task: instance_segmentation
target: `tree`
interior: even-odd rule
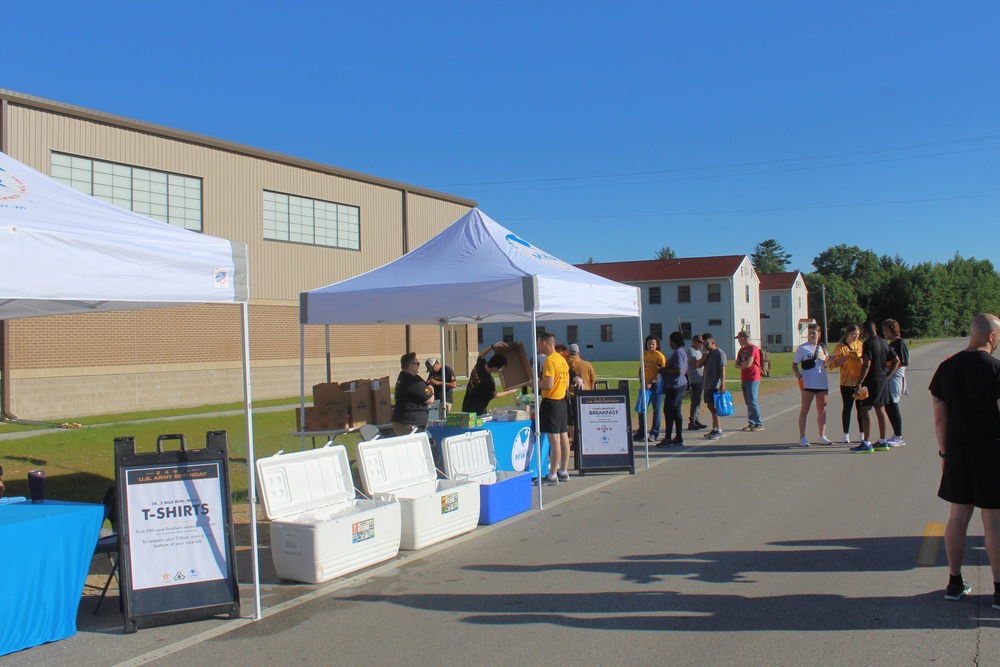
[[[870,311],[873,294],[880,290],[886,279],[886,272],[875,253],[869,250],[862,250],[857,246],[849,246],[842,244],[827,249],[814,258],[813,263],[817,273],[826,276],[837,275],[852,287],[858,298],[858,304],[866,313]]]
[[[655,255],[654,259],[663,260],[671,260],[676,259],[676,255],[674,251],[668,246],[663,246]]]
[[[595,259],[592,257],[588,257],[588,258],[585,263],[586,264],[595,264],[597,263]]]
[[[767,239],[755,247],[750,259],[755,269],[758,274],[780,273],[785,272],[792,255],[784,251],[783,247],[775,239]]]
[[[804,276],[809,293],[809,316],[815,319],[822,327],[823,319],[823,289],[825,285],[825,294],[827,325],[828,330],[826,334],[827,340],[837,340],[847,325],[854,324],[860,325],[865,320],[865,312],[859,307],[856,294],[850,284],[837,275],[826,276],[816,272]]]

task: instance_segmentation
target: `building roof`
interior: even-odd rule
[[[713,278],[732,278],[747,255],[731,255],[727,256],[684,258],[665,260],[650,260],[585,264],[577,265],[582,269],[617,282],[632,283],[646,281],[666,281]]]
[[[759,288],[761,291],[770,290],[784,290],[791,289],[800,273],[799,271],[765,274],[759,273],[760,284]]]

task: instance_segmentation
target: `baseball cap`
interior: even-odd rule
[[[569,352],[571,355],[574,354],[579,355],[580,350],[578,344],[574,343],[571,343],[568,347]]]
[[[749,340],[749,334],[745,331],[740,331],[736,336],[735,338],[738,339],[742,337],[748,338]]]

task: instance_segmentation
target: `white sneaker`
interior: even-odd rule
[[[825,436],[820,436],[819,441],[818,439],[819,444],[824,445],[831,445],[833,444],[831,440]]]
[[[799,446],[802,447],[810,447],[810,443],[806,437],[802,437],[799,442]]]
[[[852,443],[851,442],[851,441],[849,433],[845,433],[842,438],[841,443],[848,444]]]
[[[906,445],[904,441],[901,437],[894,435],[885,442],[890,447],[898,447]]]

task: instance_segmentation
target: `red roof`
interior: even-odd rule
[[[710,278],[728,278],[733,277],[747,255],[734,255],[730,256],[683,258],[668,260],[653,260],[583,264],[576,267],[617,282],[630,283],[645,281],[661,281]]]
[[[791,289],[800,273],[799,271],[765,274],[758,274],[760,281],[759,289],[762,291],[768,290]]]

